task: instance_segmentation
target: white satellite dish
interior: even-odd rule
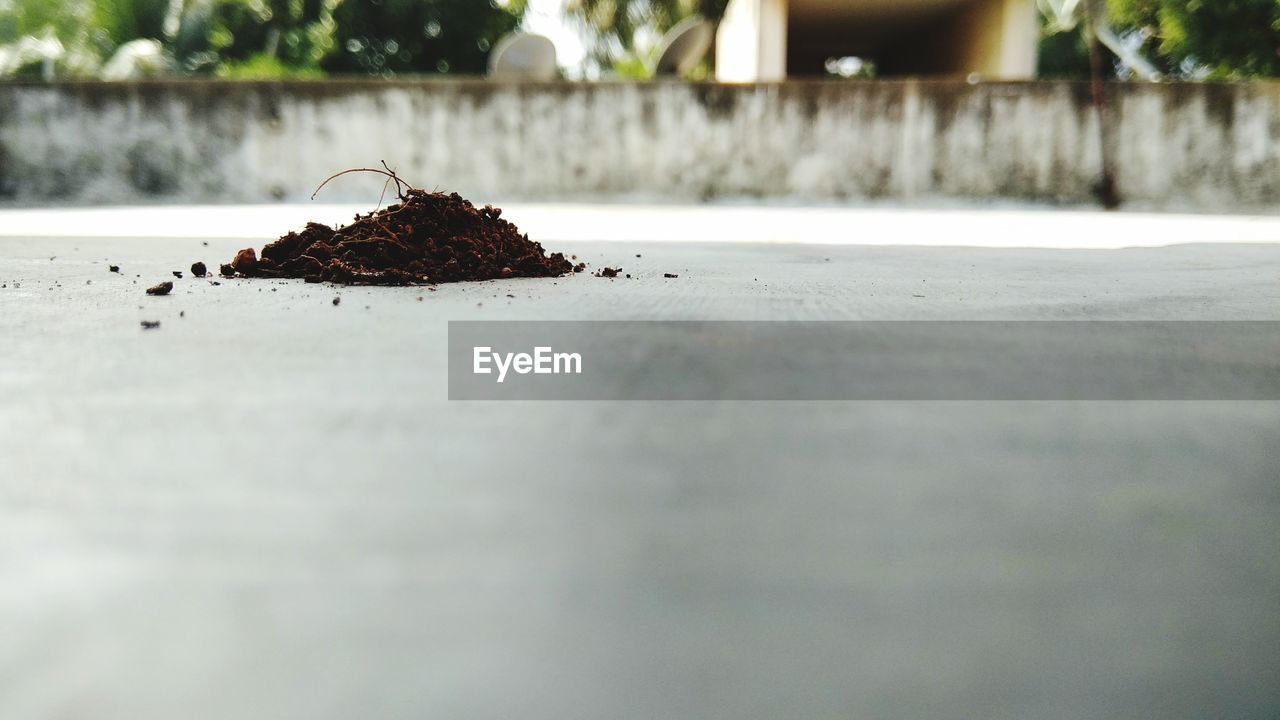
[[[508,79],[521,79],[543,81],[555,80],[558,73],[554,43],[545,36],[529,33],[512,33],[502,38],[494,47],[489,58],[488,75],[493,78]]]
[[[703,60],[711,46],[715,31],[715,24],[695,15],[679,23],[664,35],[658,47],[658,58],[654,68],[654,75],[673,75],[682,76],[694,69]]]

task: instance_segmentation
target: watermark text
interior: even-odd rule
[[[582,374],[582,358],[580,353],[555,352],[551,346],[536,346],[531,353],[505,353],[493,351],[492,347],[478,346],[473,349],[473,374],[497,374],[497,383],[503,383],[509,371],[522,375],[531,374]]]

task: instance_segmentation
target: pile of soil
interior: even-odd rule
[[[515,225],[501,218],[501,210],[488,205],[479,209],[456,193],[426,192],[406,185],[392,174],[387,175],[396,182],[400,202],[366,215],[358,215],[351,224],[335,228],[312,222],[299,232],[291,232],[264,247],[259,257],[252,249],[241,250],[227,268],[247,277],[276,278],[302,278],[310,282],[328,281],[341,284],[400,285],[470,281],[518,277],[554,277],[584,269],[582,264],[575,266],[560,253],[547,255],[540,244],[521,234]]]

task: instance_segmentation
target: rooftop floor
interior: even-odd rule
[[[211,266],[290,227],[314,208],[0,211],[0,716],[126,718],[519,717],[523,718],[1274,717],[1280,709],[1274,670],[1280,658],[1280,442],[1280,403],[456,403],[446,401],[445,328],[449,319],[1280,319],[1280,246],[1271,219],[1111,216],[1083,213],[851,210],[549,207],[511,205],[506,215],[553,248],[634,274],[630,281],[580,276],[420,288],[343,288],[292,282],[178,279],[171,297],[147,297],[142,290],[201,259]],[[1196,244],[1121,249],[1160,237]]]

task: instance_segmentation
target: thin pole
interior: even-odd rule
[[[1113,210],[1119,207],[1121,201],[1116,185],[1108,139],[1110,136],[1105,87],[1102,76],[1102,51],[1094,20],[1094,9],[1092,0],[1086,0],[1082,3],[1085,22],[1085,28],[1090,66],[1092,102],[1098,117],[1100,148],[1101,176],[1093,191],[1106,210]]]

